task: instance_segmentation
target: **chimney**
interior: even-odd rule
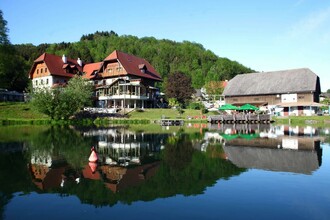
[[[79,57],[77,60],[77,62],[82,68],[82,61]]]
[[[67,58],[63,53],[62,59],[63,63],[67,63]]]

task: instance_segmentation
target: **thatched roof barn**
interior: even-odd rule
[[[224,90],[223,94],[225,98],[225,102],[228,103],[240,106],[247,103],[256,105],[257,106],[267,106],[271,108],[275,106],[279,106],[285,108],[295,107],[295,109],[283,109],[287,114],[294,112],[294,114],[311,114],[312,108],[310,107],[316,107],[313,109],[314,113],[318,106],[319,96],[321,92],[320,84],[320,80],[318,76],[308,68],[300,68],[302,69],[297,69],[277,71],[270,72],[252,73],[236,75],[233,79],[230,80]],[[307,112],[308,109],[311,112]]]
[[[242,74],[236,75],[233,79],[229,81],[225,89],[224,90],[223,95],[228,96],[256,95],[274,94],[291,93],[296,93],[315,92],[320,93],[321,91],[319,77],[308,68],[304,68],[300,69],[286,70],[281,71],[267,72],[256,73]]]

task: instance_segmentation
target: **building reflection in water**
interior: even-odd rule
[[[63,187],[66,183],[75,181],[78,184],[81,178],[93,180],[100,180],[104,182],[105,186],[114,192],[117,192],[125,188],[138,185],[151,177],[155,174],[160,163],[157,157],[164,145],[169,134],[146,134],[142,132],[133,132],[120,127],[114,128],[96,129],[83,132],[83,136],[94,137],[96,140],[95,147],[97,151],[99,159],[98,163],[88,163],[86,158],[86,165],[79,171],[73,169],[64,159],[66,158],[54,157],[51,152],[32,152],[31,158],[31,162],[28,166],[33,178],[35,185],[42,190],[47,190],[52,188]]]
[[[275,171],[279,171],[306,174],[310,174],[321,166],[322,160],[322,150],[320,143],[322,140],[317,129],[309,127],[272,126],[268,124],[238,124],[234,125],[222,125],[219,127],[214,127],[210,128],[217,131],[214,136],[223,144],[223,148],[228,159],[237,166],[241,168],[251,168]],[[206,133],[210,137],[211,135]]]
[[[36,148],[31,154],[31,158],[28,168],[32,175],[34,184],[42,190],[65,186],[70,183],[80,184],[81,179],[98,180],[102,181],[106,187],[115,193],[128,187],[138,185],[155,175],[160,163],[160,152],[164,147],[168,138],[171,134],[156,134],[140,132],[133,132],[119,127],[113,128],[96,129],[81,132],[83,136],[93,139],[100,159],[97,164],[88,164],[88,155],[81,159],[86,164],[79,169],[73,169],[71,165],[66,162],[69,161],[68,155],[62,155],[54,154],[52,148],[47,151],[41,151]],[[211,146],[221,144],[224,150],[213,156],[229,160],[239,168],[251,168],[275,171],[310,174],[321,166],[322,160],[322,149],[320,145],[322,138],[319,134],[319,130],[309,127],[272,126],[268,124],[243,124],[239,125],[209,125],[208,131],[204,132],[204,140],[194,140],[192,146],[197,150],[204,152]]]
[[[42,151],[36,150],[31,153],[31,159],[29,165],[28,163],[28,168],[32,176],[33,183],[41,190],[46,190],[60,186],[63,180],[62,176],[68,167],[63,157],[58,157],[52,156],[52,151]]]

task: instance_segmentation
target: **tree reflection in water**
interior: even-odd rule
[[[31,135],[26,131],[24,140],[25,152],[17,150],[21,156],[11,153],[9,158],[1,151],[2,165],[0,169],[8,168],[5,164],[16,168],[11,170],[10,174],[1,175],[4,180],[1,185],[1,192],[8,192],[8,194],[19,192],[59,193],[64,196],[75,195],[84,203],[93,204],[97,206],[106,205],[113,205],[119,202],[130,204],[135,201],[149,201],[154,199],[174,196],[178,194],[189,195],[201,194],[207,187],[212,185],[221,178],[225,179],[245,171],[245,169],[238,168],[228,161],[222,159],[222,145],[209,146],[207,151],[203,152],[196,145],[202,145],[202,136],[198,134],[188,134],[181,132],[174,134],[159,134],[129,131],[122,128],[110,128],[115,132],[110,132],[109,128],[103,129],[104,133],[95,132],[95,136],[86,134],[92,130],[73,129],[68,127],[51,127],[47,129],[41,129],[39,133],[34,131]],[[102,158],[98,165],[94,174],[88,165],[88,158],[91,146],[96,146]],[[139,160],[125,164],[115,163],[119,156],[119,152],[125,152],[126,156],[132,156],[132,152],[139,152]],[[101,145],[105,142],[108,148],[101,150]],[[129,145],[118,145],[124,143]],[[110,164],[108,158],[112,159]],[[7,196],[7,200],[11,198]]]

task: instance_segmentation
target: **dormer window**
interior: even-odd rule
[[[138,66],[140,71],[143,73],[146,73],[147,68],[145,64],[139,64]]]

